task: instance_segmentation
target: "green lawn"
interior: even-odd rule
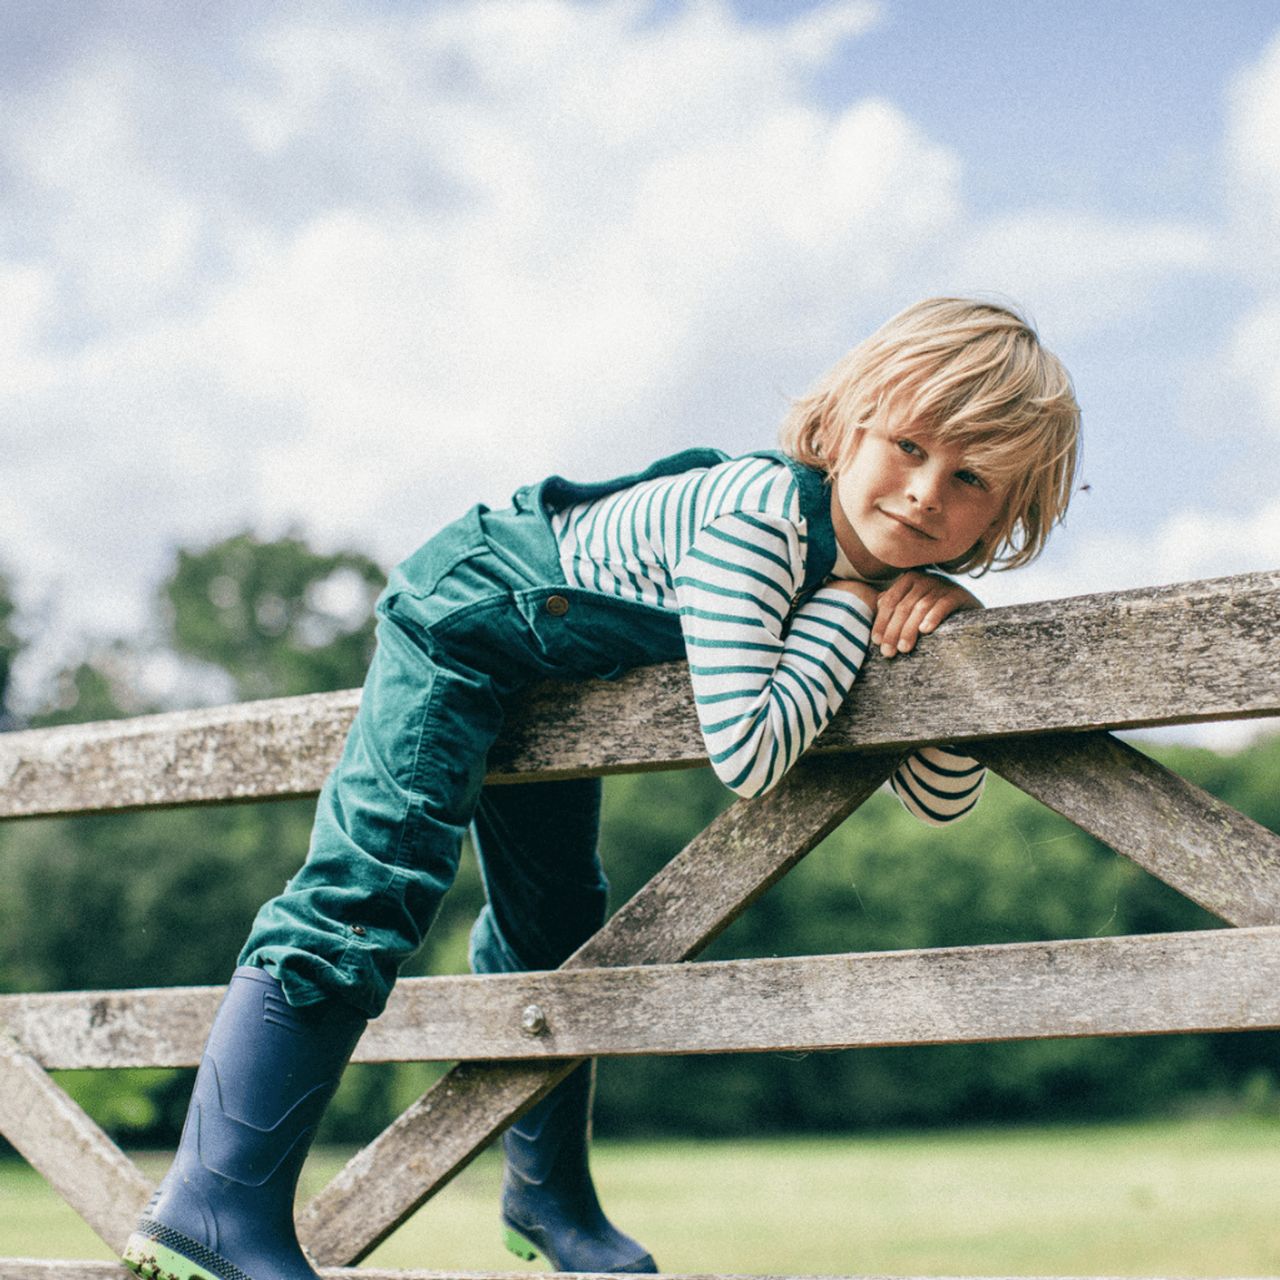
[[[600,1146],[594,1163],[606,1203],[617,1221],[651,1246],[664,1269],[675,1271],[944,1275],[1280,1275],[1280,1121],[1236,1117],[1072,1128],[1035,1128],[760,1142],[681,1142]],[[477,1162],[371,1257],[369,1264],[437,1269],[513,1269],[519,1265],[497,1244],[496,1202],[499,1167],[491,1153]],[[104,1258],[110,1256],[24,1165],[0,1163],[0,1256]],[[338,1157],[325,1152],[307,1171],[313,1188],[333,1173]]]

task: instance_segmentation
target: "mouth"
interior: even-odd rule
[[[890,511],[881,509],[881,513],[900,526],[918,537],[932,541],[937,539],[926,530],[906,519]]]

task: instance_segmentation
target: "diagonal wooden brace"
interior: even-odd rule
[[[1228,923],[1239,926],[1280,924],[1280,837],[1108,733],[1097,732],[975,743],[973,753],[1006,779]]]
[[[563,967],[679,962],[697,953],[861,804],[892,773],[902,756],[897,754],[802,760],[768,796],[736,803],[696,838],[607,922]],[[299,1237],[321,1265],[343,1265],[361,1260],[476,1156],[493,1137],[546,1094],[582,1060],[543,1063],[475,1063],[456,1066],[346,1166],[298,1217]]]
[[[146,1178],[101,1129],[8,1034],[0,1031],[0,1132],[110,1247],[121,1250],[129,1231],[154,1189]]]

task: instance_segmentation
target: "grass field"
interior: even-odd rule
[[[652,1248],[665,1271],[948,1275],[1280,1275],[1280,1121],[1234,1117],[1086,1127],[1053,1127],[758,1142],[689,1142],[601,1145],[594,1160],[598,1181],[613,1217]],[[478,1270],[520,1267],[499,1245],[495,1212],[500,1166],[491,1152],[480,1159],[368,1259],[369,1265]],[[22,1163],[0,1163],[0,1256],[106,1258],[110,1254]],[[312,1190],[333,1174],[341,1155],[321,1152],[304,1174]],[[143,1161],[158,1177],[165,1160]]]

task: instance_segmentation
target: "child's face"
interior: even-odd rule
[[[834,482],[836,531],[846,555],[860,573],[871,577],[893,568],[904,569],[946,562],[965,554],[1002,516],[1006,485],[993,483],[967,462],[961,447],[937,441],[927,432],[891,422],[876,422],[859,431],[853,454]]]

